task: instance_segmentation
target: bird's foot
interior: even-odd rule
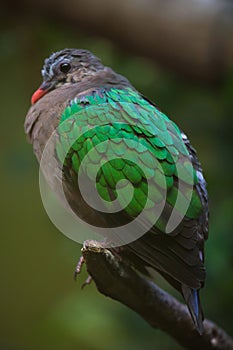
[[[75,281],[77,280],[77,276],[81,273],[83,265],[84,265],[85,261],[84,257],[82,256],[81,256],[78,261],[77,265],[75,269],[74,276]],[[89,275],[83,284],[82,283],[81,289],[84,289],[85,286],[90,285],[92,281],[92,277]]]
[[[91,276],[89,275],[83,284],[82,283],[81,289],[84,289],[86,286],[91,284],[92,280],[93,280]]]
[[[84,265],[85,261],[83,256],[82,255],[79,259],[75,269],[74,276],[75,281],[77,280],[77,276],[81,273],[82,267]]]

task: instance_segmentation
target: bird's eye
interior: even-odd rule
[[[59,67],[61,72],[66,74],[67,73],[70,71],[71,67],[71,65],[69,63],[65,62],[66,63],[61,63]]]

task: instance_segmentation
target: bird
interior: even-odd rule
[[[105,65],[92,52],[83,49],[67,48],[51,54],[44,62],[42,73],[43,83],[31,97],[31,106],[26,117],[24,126],[29,142],[33,145],[34,153],[40,163],[45,147],[55,130],[63,136],[59,138],[52,156],[55,162],[55,167],[60,167],[65,195],[73,211],[85,221],[97,227],[109,228],[127,224],[138,218],[137,225],[146,231],[140,236],[124,244],[117,250],[111,249],[135,267],[140,272],[150,276],[149,268],[158,272],[177,290],[181,293],[187,305],[196,330],[203,334],[203,313],[199,293],[205,282],[206,272],[204,261],[204,244],[208,237],[208,219],[209,215],[207,186],[197,154],[185,133],[151,101],[141,93],[124,77]],[[89,205],[82,196],[77,180],[80,172],[89,189],[95,183],[99,194],[105,201],[106,206],[117,199],[117,183],[124,178],[131,183],[134,191],[132,200],[127,202],[128,193],[122,183],[123,197],[120,210],[115,213],[99,211]],[[156,206],[163,201],[164,206],[158,219],[146,227],[140,220],[140,214],[148,200],[151,215],[156,210]],[[175,208],[179,193],[188,204],[178,223],[167,232],[166,227]],[[70,143],[68,151],[64,149],[64,140],[71,135],[75,128],[82,131],[81,136]],[[88,157],[90,165],[100,164],[98,172],[93,175],[93,167],[80,167],[90,149],[94,149],[94,153]],[[177,159],[181,159],[183,172],[177,170]],[[185,171],[192,175],[193,183],[189,182],[184,174]],[[109,161],[105,155],[110,149],[112,157]],[[152,188],[149,195],[148,186]],[[147,178],[151,179],[150,185]]]

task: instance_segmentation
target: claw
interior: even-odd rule
[[[85,262],[84,258],[82,255],[79,260],[75,269],[74,276],[75,282],[77,279],[78,273],[79,275],[82,269],[82,267]]]
[[[92,281],[92,277],[89,275],[84,283],[82,284],[81,289],[83,289],[88,285],[90,285]]]
[[[82,267],[84,265],[85,261],[83,256],[81,256],[78,262],[74,273],[74,278],[76,282],[77,279],[77,275],[81,273]],[[92,280],[92,277],[89,275],[84,283],[82,284],[81,289],[82,289],[86,286],[91,284]]]

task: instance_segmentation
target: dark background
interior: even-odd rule
[[[198,152],[208,184],[210,203],[210,236],[206,246],[207,282],[201,294],[205,315],[233,335],[233,198],[232,194],[233,166],[232,158],[233,146],[233,46],[231,34],[233,17],[229,1],[223,2],[225,7],[215,13],[216,26],[212,23],[208,26],[209,15],[218,1],[203,2],[207,8],[206,17],[196,25],[189,8],[184,16],[186,20],[181,31],[185,36],[180,36],[176,29],[181,22],[172,20],[185,9],[178,6],[173,12],[169,10],[169,1],[165,1],[167,8],[160,13],[161,1],[154,1],[150,10],[151,1],[145,1],[143,8],[158,21],[143,23],[135,15],[138,2],[126,1],[128,8],[111,9],[112,1],[107,12],[105,1],[95,1],[92,6],[98,6],[93,13],[90,0],[87,11],[83,1],[56,2],[47,0],[36,3],[27,1],[11,2],[2,5],[0,32],[0,54],[1,80],[0,84],[1,110],[0,140],[1,220],[0,266],[1,270],[0,311],[0,349],[12,349],[101,350],[182,349],[165,334],[150,327],[131,310],[99,294],[93,284],[82,291],[80,286],[87,276],[85,271],[75,284],[73,277],[73,272],[80,253],[80,246],[59,233],[49,220],[41,203],[38,180],[38,165],[24,134],[23,125],[25,116],[30,105],[30,96],[41,82],[40,71],[44,60],[51,52],[67,47],[85,48],[94,52],[106,64],[125,76],[141,91],[152,100],[186,132]],[[202,29],[201,35],[192,42],[192,37],[200,29],[201,23],[207,23]],[[215,50],[205,50],[209,44],[210,37]],[[159,20],[166,25],[166,34],[160,26]],[[165,22],[164,15],[170,17],[169,28]],[[105,21],[100,20],[104,13]]]

